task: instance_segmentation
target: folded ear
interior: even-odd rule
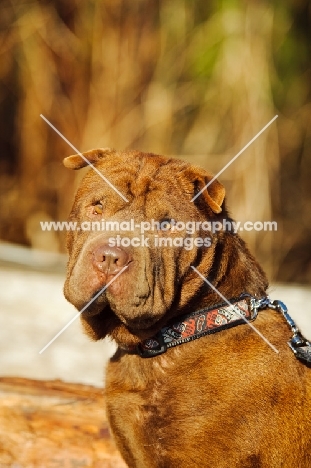
[[[90,164],[95,164],[102,158],[116,152],[112,149],[108,148],[100,148],[98,149],[94,149],[78,154],[67,157],[63,160],[63,163],[67,168],[76,170],[85,167]]]
[[[202,205],[202,201],[210,207],[214,213],[219,214],[222,210],[222,205],[224,201],[225,195],[225,188],[217,179],[213,180],[214,176],[210,173],[201,168],[197,168],[192,166],[187,168],[184,173],[187,177],[192,183],[193,187],[193,197],[198,196],[193,202],[199,205]],[[204,191],[198,195],[201,190]],[[209,187],[205,188],[206,184]]]

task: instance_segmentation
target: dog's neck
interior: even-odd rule
[[[227,298],[238,297],[244,293],[248,293],[255,297],[261,297],[265,295],[268,287],[268,281],[265,273],[249,251],[243,240],[239,236],[229,233],[223,233],[217,240],[214,249],[213,264],[204,271],[199,265],[197,269],[204,275],[207,281],[203,283],[201,287],[183,309],[183,311],[196,310],[219,303],[221,297],[218,293]],[[211,289],[210,283],[215,289]]]

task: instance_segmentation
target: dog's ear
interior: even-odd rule
[[[201,168],[190,166],[192,167],[187,168],[184,174],[186,175],[188,179],[192,182],[193,190],[193,198],[196,197],[193,202],[201,206],[202,202],[210,207],[214,213],[219,214],[222,210],[222,206],[224,201],[225,195],[225,188],[217,179],[213,180],[214,176],[210,173]],[[205,188],[206,184],[209,187]]]
[[[95,164],[102,158],[116,152],[112,149],[108,148],[100,148],[98,149],[94,149],[78,154],[67,157],[63,160],[63,163],[67,168],[76,170],[85,167],[90,164]]]

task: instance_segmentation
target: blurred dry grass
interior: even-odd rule
[[[277,219],[279,226],[278,233],[251,232],[243,235],[273,280],[307,282],[311,280],[310,219],[310,122],[311,112],[310,8],[307,0],[297,2],[225,0],[221,1],[157,0],[106,0],[10,1],[2,0],[0,7],[0,111],[1,217],[0,238],[52,251],[63,251],[65,243],[62,235],[40,231],[39,220],[62,220],[67,218],[76,184],[73,174],[62,167],[61,160],[73,151],[38,117],[42,113],[81,151],[96,147],[132,148],[184,158],[217,173],[277,112],[280,118],[219,178],[226,185],[232,216],[240,221]]]

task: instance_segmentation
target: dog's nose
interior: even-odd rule
[[[116,247],[111,247],[108,245],[102,245],[93,250],[93,263],[96,268],[101,271],[105,273],[112,274],[117,274],[123,267],[129,263],[129,256],[127,252],[120,248]]]

